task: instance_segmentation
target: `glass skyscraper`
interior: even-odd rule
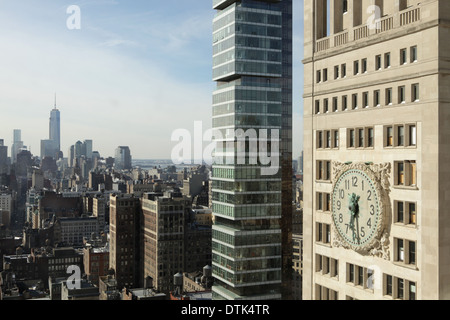
[[[213,7],[217,12],[213,22],[213,79],[218,84],[213,96],[213,127],[218,134],[214,137],[217,143],[212,179],[212,195],[214,220],[213,233],[213,273],[215,280],[213,300],[272,300],[288,298],[291,264],[292,186],[292,0],[265,1],[247,0],[236,1],[228,0],[213,0]]]
[[[53,141],[56,152],[59,152],[61,149],[61,145],[60,124],[60,111],[56,108],[56,104],[55,103],[55,107],[51,112],[50,116],[49,133],[49,140]]]

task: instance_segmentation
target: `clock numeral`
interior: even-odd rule
[[[343,213],[339,214],[339,223],[343,223],[343,215],[342,214]]]
[[[365,237],[365,234],[364,227],[361,227],[360,235],[361,237]]]
[[[372,228],[372,224],[371,219],[370,217],[369,220],[367,222],[367,226],[370,228]]]
[[[337,210],[340,211],[341,209],[341,202],[339,199],[337,202]]]
[[[364,181],[365,180],[361,181],[362,187],[362,191],[364,191]]]
[[[345,197],[345,193],[344,189],[340,189],[339,193],[339,197],[340,199],[344,199]]]
[[[370,209],[370,214],[373,215],[375,214],[375,209],[374,205],[371,205],[370,207],[371,211]]]
[[[371,199],[372,194],[371,190],[368,190],[368,195],[367,199],[368,201],[372,201],[372,197]]]
[[[352,177],[352,185],[353,187],[357,187],[358,182],[358,178],[356,177]]]
[[[350,181],[349,180],[345,180],[345,189],[348,190],[350,189]]]

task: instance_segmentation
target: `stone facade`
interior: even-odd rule
[[[390,1],[366,0],[330,1],[332,14],[327,17],[326,0],[305,0],[304,76],[304,242],[303,299],[450,299],[449,273],[450,219],[446,212],[450,199],[448,192],[450,185],[448,162],[449,158],[450,128],[447,124],[449,118],[448,81],[450,46],[448,42],[450,9],[449,1],[426,0]],[[386,234],[383,240],[389,255],[383,258],[335,246],[331,240],[334,236],[332,206],[334,179],[332,162],[375,164],[390,163],[391,171],[385,175],[390,185],[385,203],[388,208]],[[327,19],[330,27],[327,32]]]

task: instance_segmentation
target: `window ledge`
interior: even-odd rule
[[[406,263],[399,261],[393,261],[393,264],[397,266],[403,267],[413,270],[417,271],[419,270],[417,266],[415,265],[406,264]]]
[[[415,224],[407,224],[400,222],[394,222],[394,224],[395,226],[404,227],[412,229],[417,229],[417,225]]]
[[[393,187],[394,189],[407,190],[411,190],[411,191],[415,190],[419,190],[420,189],[416,186],[406,186],[398,185],[394,185]]]

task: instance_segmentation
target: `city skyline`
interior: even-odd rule
[[[57,93],[57,107],[61,113],[61,148],[66,158],[69,147],[79,140],[92,139],[96,150],[104,157],[113,156],[115,148],[120,145],[126,145],[130,147],[134,159],[169,159],[174,144],[171,140],[172,131],[181,128],[193,131],[194,121],[202,121],[205,130],[211,126],[212,103],[211,96],[215,86],[211,78],[212,58],[212,18],[214,13],[210,0],[176,2],[172,0],[156,4],[143,1],[126,2],[122,1],[66,1],[56,4],[43,0],[37,8],[29,1],[3,4],[0,16],[0,28],[12,31],[0,36],[0,40],[10,44],[0,55],[4,71],[0,77],[1,88],[0,103],[3,107],[1,135],[7,146],[11,146],[13,139],[12,134],[14,129],[21,129],[23,142],[34,155],[39,155],[39,142],[48,136],[48,115],[53,107],[54,94]],[[294,1],[294,150],[294,159],[300,156],[302,145],[302,81],[301,72],[303,15],[302,17],[303,0]],[[79,6],[81,14],[81,30],[69,30],[65,23],[70,16],[66,9],[72,5]]]

